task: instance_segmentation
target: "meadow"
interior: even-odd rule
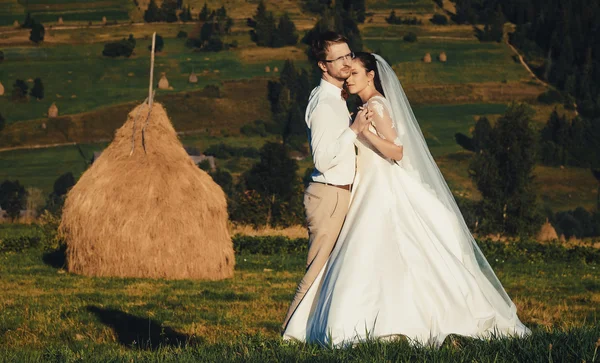
[[[440,350],[408,345],[406,341],[391,343],[369,342],[347,350],[331,350],[312,345],[297,344],[280,341],[279,334],[281,321],[304,269],[306,240],[279,240],[277,250],[266,250],[260,238],[245,237],[244,243],[236,235],[236,269],[234,278],[221,281],[176,281],[124,278],[98,278],[73,275],[64,271],[62,252],[35,248],[17,252],[0,252],[0,288],[4,292],[0,297],[0,361],[33,361],[38,360],[69,361],[238,361],[413,361],[529,361],[595,361],[598,357],[600,284],[597,277],[600,260],[599,250],[589,248],[575,248],[526,242],[507,244],[480,240],[480,245],[518,309],[521,320],[533,330],[533,336],[523,339],[501,339],[488,342],[455,336],[450,336]],[[0,240],[29,231],[35,226],[0,226]],[[285,251],[283,246],[302,246]]]

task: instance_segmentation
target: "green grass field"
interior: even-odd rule
[[[22,103],[11,101],[10,96],[0,97],[0,110],[9,123],[24,120],[43,118],[51,104],[55,101],[61,115],[93,111],[100,108],[133,100],[142,100],[147,96],[148,88],[149,52],[147,48],[149,40],[137,39],[136,55],[128,59],[119,58],[115,59],[107,58],[101,55],[103,44],[87,44],[75,46],[68,45],[45,47],[9,48],[5,51],[6,60],[0,70],[0,78],[10,94],[14,80],[41,78],[45,87],[45,97],[42,101],[30,100]],[[217,84],[229,80],[251,79],[255,77],[272,76],[265,73],[265,66],[282,68],[284,60],[256,63],[242,63],[236,56],[236,52],[196,53],[184,47],[182,39],[167,39],[163,53],[156,57],[155,74],[157,84],[161,74],[165,73],[173,90],[158,90],[157,94],[197,90],[208,84]],[[199,82],[195,84],[188,84],[188,77],[192,70],[199,74]],[[28,66],[22,67],[25,62]]]
[[[2,0],[0,4],[3,8],[0,12],[0,26],[7,25],[12,25],[15,20],[18,20],[20,24],[24,21],[26,13],[29,12],[34,19],[43,23],[56,23],[61,16],[65,22],[72,21],[92,21],[99,23],[104,16],[109,20],[129,20],[129,11],[133,6],[133,2],[128,1],[108,0],[101,1],[91,0]]]
[[[481,43],[476,40],[466,41],[431,39],[423,39],[411,44],[402,40],[366,39],[364,44],[371,50],[380,54],[392,64],[402,83],[406,86],[417,84],[429,84],[433,85],[490,82],[502,82],[529,79],[529,75],[520,64],[513,61],[511,52],[505,44],[499,43]],[[447,62],[443,63],[438,61],[437,56],[444,51],[447,55]],[[432,63],[426,64],[422,60],[426,53],[431,53]]]
[[[537,253],[528,252],[517,246],[503,248],[488,242],[482,246],[495,271],[517,307],[521,320],[535,332],[527,339],[504,339],[487,342],[453,336],[439,350],[411,347],[405,342],[386,344],[373,342],[350,349],[333,351],[315,346],[282,342],[278,337],[280,324],[304,268],[305,255],[301,253],[262,255],[243,253],[236,255],[236,270],[234,278],[222,281],[176,281],[124,278],[93,278],[65,273],[60,255],[36,250],[0,254],[0,287],[4,293],[0,297],[0,361],[116,361],[289,361],[477,361],[481,362],[526,361],[594,361],[595,344],[600,335],[598,322],[600,291],[597,256],[586,261],[576,258],[560,261],[549,259],[552,253],[539,244]],[[30,227],[14,226],[11,231],[0,225],[0,237],[25,231]]]

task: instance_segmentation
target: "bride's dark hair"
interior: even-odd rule
[[[355,52],[355,59],[359,60],[365,68],[367,72],[374,71],[375,76],[374,77],[374,83],[376,90],[382,94],[385,98],[385,95],[382,86],[381,81],[377,67],[376,59],[371,53],[363,52]]]

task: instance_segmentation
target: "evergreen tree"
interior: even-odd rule
[[[43,99],[44,97],[44,87],[42,82],[40,78],[36,78],[34,81],[34,84],[30,92],[30,95],[35,98],[39,100]]]
[[[20,215],[20,211],[25,207],[26,199],[26,191],[23,185],[20,184],[18,180],[13,181],[5,180],[0,186],[0,208],[6,211],[8,215],[13,221],[17,219]]]
[[[542,218],[538,208],[535,191],[532,184],[536,155],[536,138],[535,133],[531,126],[531,112],[523,105],[513,104],[496,123],[489,136],[489,142],[472,160],[470,168],[471,175],[483,198],[481,208],[483,212],[483,219],[479,228],[485,233],[505,233],[511,235],[524,235],[529,236],[537,232],[542,222]]]
[[[474,129],[473,134],[473,147],[475,152],[479,152],[487,147],[487,146],[490,141],[490,136],[492,132],[492,127],[489,121],[486,117],[480,117],[477,122]]]
[[[269,142],[264,145],[260,151],[260,161],[253,166],[252,169],[243,175],[243,180],[246,190],[256,192],[266,208],[263,223],[269,226],[276,225],[287,224],[286,219],[293,219],[298,220],[297,216],[302,215],[301,206],[301,193],[299,193],[300,180],[297,174],[298,166],[295,160],[291,159],[288,151],[284,144],[279,143]]]
[[[181,13],[179,17],[181,21],[185,22],[192,21],[193,19],[190,7],[190,5],[188,5]]]
[[[279,19],[279,23],[277,27],[277,33],[281,40],[282,45],[296,45],[298,41],[298,34],[295,25],[292,21],[287,13],[286,13]]]
[[[164,41],[163,37],[158,34],[156,34],[155,45],[155,53],[162,52],[162,51],[164,47]],[[150,44],[148,46],[148,50],[151,50],[152,48],[152,44],[150,41]]]
[[[22,79],[17,79],[13,85],[13,87],[11,99],[14,101],[19,101],[26,100],[27,98],[27,92],[29,88],[25,81],[21,80]]]
[[[29,12],[27,12],[25,19],[22,25],[21,24],[21,28],[29,29],[33,29],[32,28],[35,23],[35,20],[31,17],[31,13]]]
[[[144,21],[147,22],[158,22],[162,20],[161,13],[161,12],[157,4],[156,5],[156,0],[150,0],[147,10],[144,13]]]
[[[303,3],[303,8],[305,11],[317,14],[323,14],[332,7],[331,6],[332,1],[330,0],[304,0]]]
[[[168,22],[176,22],[177,20],[177,0],[163,0],[163,1],[160,8],[161,20]]]
[[[176,0],[176,6],[177,10],[182,10],[183,8],[183,0]]]
[[[2,114],[0,112],[0,132],[4,130],[6,123],[6,121]]]
[[[209,11],[206,1],[199,14],[199,20],[202,21],[207,21],[210,14],[210,9]]]
[[[273,15],[270,11],[265,15],[261,16],[260,20],[256,18],[256,26],[251,35],[252,39],[260,46],[272,47],[277,40],[278,35],[276,31],[276,23]]]
[[[356,22],[360,23],[364,23],[366,16],[366,9],[365,0],[343,0],[342,4],[344,9]]]
[[[33,42],[37,44],[38,44],[44,40],[45,34],[45,30],[44,26],[40,23],[35,22],[37,23],[34,23],[30,32],[30,35],[29,39]]]

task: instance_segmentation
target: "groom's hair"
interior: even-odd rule
[[[317,61],[324,61],[330,46],[334,44],[343,43],[348,43],[348,39],[342,35],[338,33],[331,31],[327,31],[320,34],[312,41],[311,50],[313,55]]]

